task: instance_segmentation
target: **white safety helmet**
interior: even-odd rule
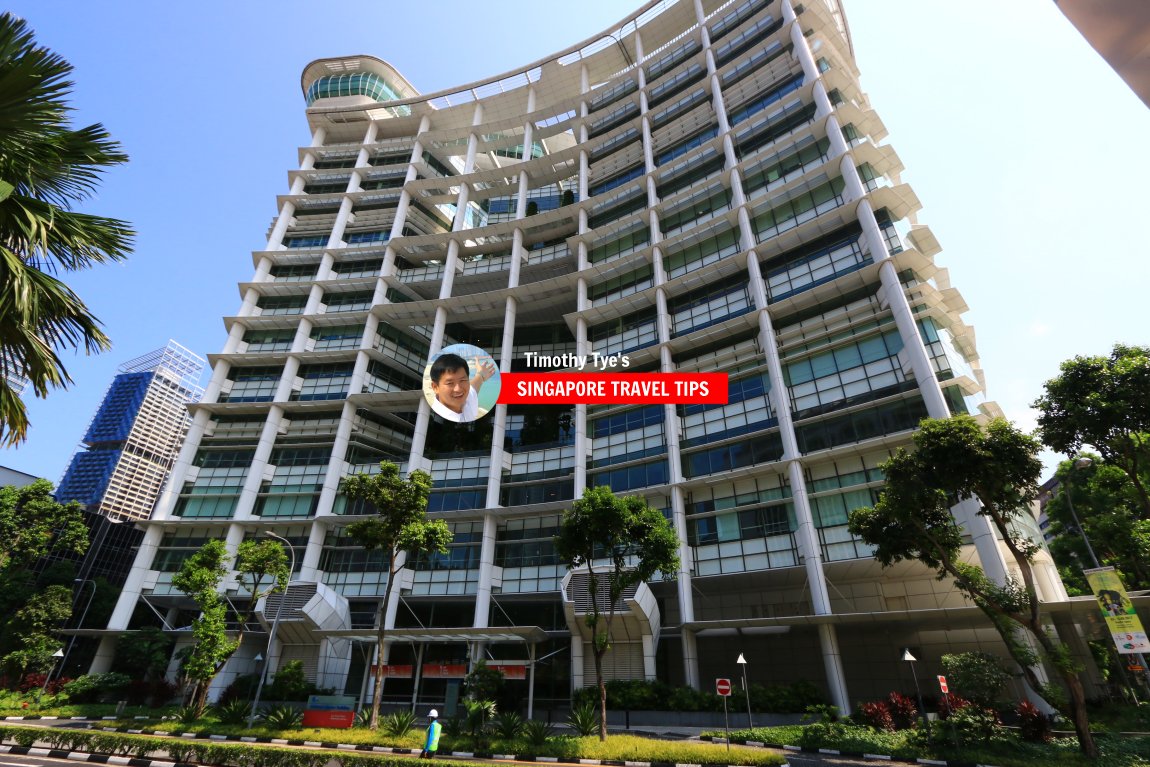
[[[433,709],[429,711],[428,717],[432,719],[438,718],[438,714],[437,710]]]

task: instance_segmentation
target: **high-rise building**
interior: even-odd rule
[[[59,484],[55,495],[60,502],[79,501],[90,511],[114,521],[141,520],[149,516],[183,440],[190,421],[187,406],[199,400],[203,392],[199,385],[205,361],[172,340],[168,345],[125,363],[119,369],[83,437],[81,449],[74,455]]]
[[[752,683],[812,681],[839,707],[911,684],[899,648],[911,647],[928,669],[946,652],[1002,647],[983,615],[932,573],[908,563],[885,572],[845,526],[850,510],[873,503],[883,482],[878,466],[909,439],[921,417],[998,413],[983,397],[983,379],[962,298],[934,260],[940,245],[916,216],[919,204],[860,84],[847,25],[838,0],[659,0],[604,33],[505,75],[422,96],[390,65],[369,55],[327,59],[308,64],[301,80],[311,135],[235,317],[163,499],[151,521],[108,633],[122,631],[139,601],[173,617],[190,604],[171,587],[171,575],[202,542],[218,537],[231,548],[265,530],[291,541],[298,565],[273,649],[254,636],[218,678],[259,670],[254,658],[299,659],[322,686],[365,691],[377,611],[388,580],[386,560],[353,544],[342,529],[359,512],[338,493],[341,478],[389,460],[433,475],[430,512],[449,521],[455,537],[448,554],[409,560],[392,586],[387,696],[442,701],[471,662],[487,656],[552,702],[594,680],[581,580],[558,563],[552,542],[562,511],[589,486],[640,495],[670,518],[681,540],[678,577],[639,586],[623,600],[607,660],[607,678],[656,678],[692,686],[733,672],[736,655],[746,653]],[[721,372],[730,376],[726,405],[509,405],[478,401],[491,412],[469,423],[453,423],[432,410],[423,378],[429,358],[456,344],[480,347],[507,373],[542,372],[571,365],[571,355],[625,355],[630,373]],[[955,511],[971,536],[970,556],[1001,582],[1008,572],[994,535],[968,503]],[[1063,597],[1054,569],[1043,563],[1040,587],[1048,600]],[[93,670],[103,669],[115,640],[108,638]],[[224,585],[235,601],[245,597],[233,578]]]

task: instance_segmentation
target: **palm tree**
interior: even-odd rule
[[[79,296],[53,274],[126,258],[135,234],[125,221],[76,212],[72,207],[93,195],[104,169],[126,162],[128,158],[100,123],[74,130],[70,123],[71,65],[52,51],[37,45],[25,21],[5,12],[0,15],[0,444],[13,445],[25,440],[29,423],[16,381],[26,379],[37,396],[46,397],[50,388],[63,388],[72,381],[57,353],[62,349],[83,347],[87,354],[110,349],[109,339]]]

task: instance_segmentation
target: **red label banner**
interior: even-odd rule
[[[498,402],[505,404],[726,404],[728,400],[728,376],[724,373],[689,373],[685,374],[641,373],[529,373],[525,374],[503,373],[501,377],[501,387]]]
[[[422,668],[422,678],[462,678],[467,676],[467,666],[464,664],[424,664]]]
[[[496,670],[502,673],[505,679],[521,680],[526,679],[526,666],[515,664],[498,664],[488,663],[487,668]]]

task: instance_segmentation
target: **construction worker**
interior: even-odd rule
[[[425,744],[419,758],[431,759],[435,757],[438,747],[442,729],[442,725],[438,722],[438,714],[437,710],[433,709],[429,711],[428,717],[430,721],[427,731],[427,735]]]

